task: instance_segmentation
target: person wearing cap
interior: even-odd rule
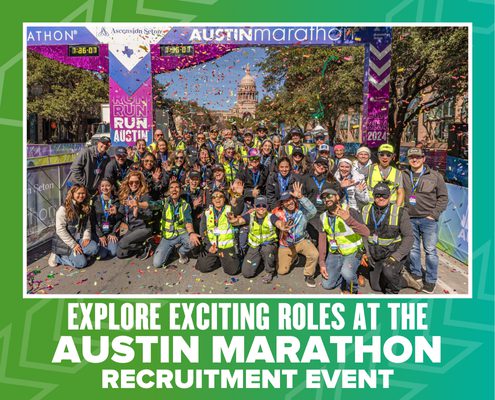
[[[212,203],[201,217],[200,228],[204,248],[197,259],[196,269],[201,272],[206,273],[213,271],[221,266],[226,274],[231,275],[237,275],[240,271],[240,260],[236,250],[235,234],[233,225],[228,221],[231,215],[236,216],[242,213],[244,206],[243,202],[237,199],[242,199],[243,185],[241,181],[235,181],[232,187],[233,195],[229,204],[227,204],[226,194],[221,189],[214,189],[212,195]]]
[[[417,282],[404,266],[414,242],[413,232],[408,212],[405,208],[395,203],[391,203],[391,189],[385,182],[378,182],[373,189],[374,202],[363,207],[362,218],[370,231],[367,242],[367,255],[371,269],[369,273],[369,279],[372,290],[388,293],[397,293],[402,289],[408,287],[421,291],[421,284]]]
[[[219,134],[218,129],[215,128],[211,129],[209,134],[208,139],[206,142],[206,145],[211,155],[216,159],[217,155],[217,148],[219,144],[217,140]]]
[[[238,140],[234,138],[234,135],[231,129],[224,129],[223,131],[222,129],[222,134],[223,144],[221,144],[217,146],[217,155],[216,159],[220,161],[222,156],[225,149],[225,144],[228,143],[233,143],[235,151],[237,151],[241,146],[242,148],[242,144],[237,141]]]
[[[205,190],[201,188],[201,176],[200,172],[193,170],[188,173],[187,183],[183,189],[182,194],[182,198],[190,205],[191,209],[192,221],[195,232],[199,232],[199,226],[200,218],[205,206],[206,201],[206,197]]]
[[[339,143],[333,146],[334,155],[333,160],[333,165],[330,171],[334,175],[338,168],[338,164],[341,158],[345,157],[345,147],[343,144]]]
[[[160,129],[156,129],[153,135],[153,141],[148,147],[148,151],[152,153],[154,153],[157,151],[158,147],[158,140],[163,139],[164,139],[164,134],[162,130]]]
[[[243,142],[242,146],[238,149],[244,162],[247,163],[248,153],[252,148],[258,147],[253,139],[253,134],[251,130],[247,129],[244,131],[243,138]]]
[[[410,270],[414,278],[419,282],[423,282],[423,273],[421,259],[421,242],[425,252],[425,274],[423,286],[423,292],[432,293],[436,285],[439,260],[436,247],[438,240],[438,220],[442,212],[446,209],[448,202],[448,192],[443,178],[441,174],[431,169],[425,162],[425,154],[421,148],[410,148],[407,153],[409,168],[402,171],[405,191],[405,204],[410,216],[414,235],[414,244],[410,254]]]
[[[356,210],[341,202],[342,189],[336,183],[333,187],[323,190],[321,196],[324,200],[326,211],[320,215],[320,219],[323,229],[318,238],[319,260],[320,272],[323,278],[322,288],[330,290],[340,286],[342,293],[358,294],[357,273],[361,258],[364,253],[363,237],[367,237],[370,233],[368,227],[363,223],[360,213]]]
[[[266,183],[268,176],[268,171],[260,162],[260,152],[256,147],[249,150],[247,157],[247,161],[248,163],[247,168],[241,169],[237,174],[237,178],[244,182],[244,186],[245,190],[244,194],[247,201],[251,201],[260,194],[265,194]]]
[[[275,273],[276,256],[278,236],[276,227],[283,231],[287,231],[288,227],[277,215],[268,213],[268,206],[266,196],[258,196],[254,201],[254,212],[247,212],[238,217],[232,216],[228,220],[234,226],[236,226],[248,224],[248,248],[243,261],[241,269],[242,273],[245,278],[251,278],[255,276],[260,266],[263,265],[265,273],[261,281],[267,284],[271,282]]]
[[[373,164],[368,167],[367,179],[367,183],[370,200],[371,202],[373,199],[373,189],[379,182],[384,182],[389,186],[391,193],[390,202],[400,205],[404,205],[404,192],[402,175],[398,169],[391,164],[395,157],[393,145],[388,144],[381,144],[378,149],[378,163]]]
[[[328,155],[326,155],[327,158],[331,158],[329,156],[329,147],[325,142],[325,135],[321,133],[318,133],[315,137],[315,147],[309,152],[309,156],[312,162],[314,162],[319,155],[326,156],[321,154],[321,146],[324,145],[327,147],[323,147],[324,151],[328,151]]]
[[[321,197],[322,191],[331,187],[328,175],[328,160],[322,157],[318,157],[313,165],[313,169],[311,173],[302,178],[301,182],[303,183],[303,192],[306,196],[316,208],[318,215],[309,220],[309,235],[316,244],[318,240],[318,232],[321,232],[321,225],[319,217],[320,214],[325,211],[325,206],[324,201]]]
[[[191,207],[181,196],[181,187],[178,181],[174,181],[170,183],[168,191],[168,197],[163,200],[140,203],[141,208],[149,208],[152,210],[162,210],[161,227],[161,233],[162,237],[153,257],[153,267],[158,268],[165,265],[174,248],[178,246],[179,259],[179,263],[186,264],[189,260],[187,255],[192,248],[201,245],[200,236],[194,232],[192,220]]]
[[[262,123],[259,123],[256,129],[256,135],[255,140],[256,144],[260,144],[265,140],[267,139],[267,135],[268,131],[267,127]]]
[[[307,150],[303,142],[303,134],[300,128],[294,126],[289,132],[289,143],[282,147],[282,154],[288,156],[292,155],[295,148],[301,149],[303,156],[307,154]]]
[[[277,272],[280,276],[289,273],[290,269],[298,254],[304,255],[306,259],[304,270],[305,283],[309,287],[316,287],[314,276],[318,259],[318,250],[308,237],[307,229],[308,221],[315,217],[317,212],[315,207],[308,198],[303,195],[303,185],[299,182],[294,182],[292,192],[281,192],[279,206],[271,212],[284,222],[286,228],[280,234],[279,239],[278,262]]]
[[[369,203],[369,197],[364,176],[352,168],[352,161],[344,157],[339,160],[338,169],[334,175],[335,178],[340,185],[343,192],[343,196],[341,199],[345,204],[356,211],[360,211],[364,205]]]
[[[125,147],[117,147],[115,151],[115,158],[109,161],[105,168],[104,177],[105,178],[110,180],[114,186],[118,189],[121,183],[129,171],[132,164],[131,160],[127,159],[127,151]]]
[[[242,159],[241,155],[236,151],[236,146],[233,140],[226,140],[223,145],[224,149],[219,159],[220,161],[219,163],[223,165],[225,172],[226,179],[228,184],[232,183],[236,177],[237,173],[240,171],[243,166]]]
[[[111,145],[111,141],[109,137],[104,136],[99,138],[96,144],[80,151],[70,168],[69,186],[72,184],[78,184],[86,187],[91,197],[97,192],[99,183],[104,174],[106,166],[110,160],[110,158],[107,151]]]
[[[367,177],[369,166],[372,165],[371,156],[371,151],[367,146],[363,146],[357,149],[356,156],[356,160],[353,161],[353,168],[358,172],[364,176]]]
[[[212,165],[212,181],[208,183],[207,187],[205,187],[206,191],[206,206],[212,205],[212,195],[215,190],[227,191],[228,185],[225,176],[225,171],[223,165],[219,164]]]
[[[292,151],[291,158],[292,170],[295,175],[303,176],[307,174],[310,169],[310,165],[309,160],[305,157],[303,148],[297,146],[293,146]]]

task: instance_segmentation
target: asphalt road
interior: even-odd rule
[[[225,295],[248,295],[252,294],[275,295],[295,295],[300,294],[322,296],[330,294],[340,294],[340,289],[326,290],[321,287],[321,277],[316,278],[317,288],[310,288],[305,285],[302,267],[296,266],[288,275],[275,277],[271,284],[264,284],[261,279],[263,273],[252,279],[247,279],[240,275],[233,277],[226,275],[221,268],[205,275],[194,268],[196,260],[190,260],[185,266],[178,263],[176,257],[164,268],[153,268],[151,258],[141,261],[134,258],[123,260],[115,259],[94,262],[84,269],[79,270],[65,266],[49,267],[47,263],[48,257],[48,249],[40,249],[35,253],[31,253],[28,258],[26,281],[28,293],[50,295],[72,294],[99,295],[103,294],[122,295],[138,294],[149,295]],[[468,293],[468,267],[444,253],[439,252],[440,261],[438,282],[434,294],[444,294],[445,296]],[[372,291],[367,281],[366,286],[359,288],[359,294],[383,294]],[[416,294],[424,296],[429,294],[415,292],[411,289],[403,289],[400,294]]]

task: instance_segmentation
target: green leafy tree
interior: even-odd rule
[[[27,102],[27,113],[37,113],[39,117],[58,122],[57,126],[62,127],[68,132],[79,140],[83,137],[84,130],[87,129],[87,119],[100,119],[100,103],[108,103],[108,77],[104,74],[100,74],[66,65],[44,57],[34,52],[28,51],[27,62],[27,87],[28,91]]]

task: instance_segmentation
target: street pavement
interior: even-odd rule
[[[176,256],[165,268],[153,268],[151,257],[143,261],[134,258],[122,260],[116,258],[109,260],[94,262],[84,269],[79,270],[65,266],[49,267],[47,263],[49,254],[47,249],[40,249],[35,253],[29,254],[26,281],[28,293],[50,296],[67,294],[76,295],[129,295],[133,294],[152,295],[222,295],[234,296],[239,295],[280,295],[287,296],[299,294],[321,296],[341,294],[339,289],[326,290],[321,287],[321,275],[316,278],[317,288],[310,288],[305,285],[302,266],[295,266],[288,275],[275,277],[271,284],[264,284],[261,279],[263,272],[254,278],[248,279],[239,274],[235,277],[227,276],[221,268],[208,274],[201,273],[194,268],[195,262],[194,258],[184,265],[179,264]],[[446,296],[469,293],[468,273],[469,267],[440,251],[439,277],[434,294],[442,294]],[[359,294],[382,294],[371,290],[368,281],[365,287],[359,287]],[[413,294],[428,296],[424,293],[418,293],[411,289],[404,289],[399,294]]]

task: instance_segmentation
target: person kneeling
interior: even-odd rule
[[[339,188],[324,189],[321,196],[325,203],[326,211],[320,216],[324,232],[319,233],[319,261],[320,269],[323,279],[322,284],[323,288],[329,290],[340,286],[343,293],[357,294],[358,285],[356,272],[359,266],[364,247],[361,236],[369,236],[369,229],[363,222],[358,212],[344,204],[340,204],[341,199]],[[327,241],[328,243],[328,254],[325,259],[327,252]]]
[[[152,210],[161,206],[163,207],[161,223],[161,230],[162,238],[153,257],[153,266],[156,268],[160,267],[166,263],[171,253],[175,246],[180,245],[178,250],[179,256],[179,263],[184,264],[189,261],[187,254],[193,247],[200,245],[200,236],[194,232],[192,221],[191,207],[185,200],[181,198],[181,189],[178,181],[173,181],[169,187],[169,197],[163,201],[153,202]]]
[[[422,287],[404,267],[404,263],[413,246],[414,238],[411,223],[406,209],[394,203],[390,203],[391,192],[387,184],[379,182],[373,189],[374,203],[365,206],[362,211],[362,217],[370,232],[368,239],[368,259],[373,269],[370,272],[370,284],[373,290],[388,293],[397,293],[403,288],[409,287],[419,291]]]
[[[275,273],[276,256],[278,235],[277,234],[276,227],[283,231],[290,230],[280,218],[273,214],[268,214],[268,205],[266,196],[257,196],[254,201],[255,212],[248,212],[243,215],[238,217],[230,216],[229,222],[234,226],[249,224],[248,239],[248,249],[243,261],[241,270],[244,277],[249,278],[254,277],[261,262],[263,262],[265,274],[262,279],[263,283],[270,283]]]
[[[200,232],[204,232],[204,251],[200,255],[196,265],[196,269],[204,273],[210,272],[221,266],[226,274],[231,275],[235,275],[239,273],[240,267],[240,261],[235,249],[235,237],[234,230],[229,221],[229,216],[238,215],[242,212],[243,206],[243,202],[237,202],[236,199],[232,198],[233,207],[226,205],[226,195],[221,189],[214,189],[211,197],[212,203],[202,216],[200,224]]]

